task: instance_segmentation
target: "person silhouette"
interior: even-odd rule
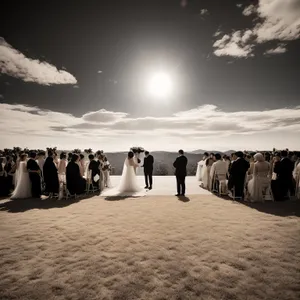
[[[173,165],[176,170],[175,169],[175,173],[177,184],[177,192],[176,196],[185,196],[185,192],[186,188],[185,183],[185,178],[187,174],[187,166],[188,160],[185,155],[184,157],[184,151],[182,150],[180,150],[178,151],[179,155],[176,159]]]

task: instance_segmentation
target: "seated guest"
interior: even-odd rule
[[[226,182],[227,168],[227,164],[225,161],[221,160],[221,156],[218,152],[216,155],[215,153],[215,159],[216,161],[212,164],[210,172],[211,184],[210,184],[213,190],[214,187],[213,184],[216,184],[216,186],[219,190],[220,184],[221,182],[225,183]],[[223,192],[225,191],[221,191],[219,192]]]
[[[90,154],[88,157],[90,162],[88,166],[88,170],[91,171],[91,178],[93,186],[98,187],[98,183],[96,181],[95,183],[94,177],[98,174],[100,177],[100,172],[98,162],[93,158],[95,158],[93,154]]]
[[[263,202],[264,200],[264,195],[270,194],[270,178],[268,177],[269,173],[270,165],[269,163],[265,161],[264,156],[260,153],[258,153],[254,155],[254,159],[255,161],[253,171],[253,178],[249,181],[248,186],[248,199],[252,202]]]
[[[292,161],[288,158],[288,152],[284,150],[285,151],[281,151],[281,158],[280,162],[277,163],[274,168],[274,172],[277,174],[278,188],[278,196],[277,200],[280,201],[284,201],[285,197],[287,196],[289,191],[290,191],[291,195],[293,195],[295,191],[294,192],[293,181],[293,173],[294,165]]]
[[[248,170],[250,166],[249,162],[247,162],[244,158],[244,153],[239,151],[238,153],[237,151],[233,157],[237,157],[237,158],[234,162],[233,160],[230,170],[230,174],[228,184],[228,188],[230,191],[234,189],[235,195],[234,193],[235,198],[243,198],[244,196],[244,191],[245,177]]]
[[[50,193],[58,194],[59,190],[59,186],[58,171],[55,163],[54,162],[55,155],[53,151],[48,151],[48,156],[45,161],[43,168],[43,172],[45,185],[45,192]]]
[[[79,157],[77,154],[73,154],[71,160],[68,164],[66,168],[66,174],[67,188],[71,195],[84,193],[86,185],[86,180],[81,176],[79,167],[78,163],[79,159]]]
[[[294,170],[293,177],[294,175],[295,185],[295,194],[298,199],[300,199],[300,163],[298,163],[295,168]],[[299,153],[298,154],[299,156]]]
[[[7,174],[5,170],[5,159],[4,157],[0,157],[0,196],[8,196],[10,191],[9,188],[7,178]]]
[[[13,157],[11,156],[7,156],[6,159],[6,163],[4,167],[5,173],[6,171],[7,176],[6,181],[7,179],[7,186],[10,192],[13,188],[13,178],[14,174],[13,163]]]

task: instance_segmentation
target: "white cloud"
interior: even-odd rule
[[[186,150],[191,150],[199,148],[226,150],[233,148],[240,149],[247,149],[263,148],[270,149],[274,147],[283,148],[300,149],[300,141],[296,138],[300,133],[300,107],[260,111],[225,112],[212,105],[206,105],[187,111],[180,112],[166,117],[156,117],[134,118],[123,112],[113,112],[102,110],[85,114],[81,118],[68,114],[42,110],[37,107],[33,107],[0,103],[0,126],[5,129],[1,138],[1,148],[16,146],[38,148],[44,148],[48,146],[57,146],[62,149],[83,148],[91,147],[95,149],[101,148],[107,151],[127,150],[133,144],[139,144],[151,150],[175,150],[183,145]]]
[[[247,42],[251,37],[252,36],[250,31],[246,31],[243,36],[241,31],[235,31],[231,36],[229,35],[224,35],[221,39],[216,41],[213,46],[214,48],[218,48],[213,52],[217,56],[227,56],[242,57],[246,57],[250,56],[253,50],[253,46],[251,44],[247,44]]]
[[[236,4],[237,7],[240,8],[244,5],[242,4]]]
[[[66,84],[76,84],[77,82],[76,78],[71,74],[64,70],[59,70],[54,66],[46,62],[35,59],[28,58],[23,54],[19,51],[15,49],[10,45],[2,38],[0,36],[0,68],[0,72],[16,78],[19,78],[26,82],[34,82],[43,85]]]
[[[254,47],[258,44],[262,44],[271,41],[290,41],[298,39],[300,36],[300,0],[260,0],[257,6],[250,5],[243,10],[243,14],[246,16],[255,15],[253,28],[235,31],[231,34],[225,35],[230,44],[217,43],[225,37],[223,36],[220,40],[216,41],[213,47],[216,48],[214,52],[216,56],[228,55],[226,56],[241,57],[247,57],[253,54]],[[285,52],[282,47],[277,50],[277,54]],[[237,31],[239,38],[233,41],[233,38]]]
[[[285,53],[287,50],[285,46],[286,45],[280,45],[275,48],[267,50],[265,53],[266,54],[272,55]]]
[[[252,15],[253,14],[257,11],[255,6],[254,5],[250,5],[243,10],[243,15],[248,16]]]
[[[207,9],[201,9],[200,12],[201,15],[208,15],[209,13]]]

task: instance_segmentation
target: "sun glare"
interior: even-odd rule
[[[172,83],[170,78],[167,74],[163,73],[160,73],[156,74],[150,79],[148,89],[149,87],[149,93],[153,96],[159,98],[161,98],[166,97],[170,95],[172,90]]]

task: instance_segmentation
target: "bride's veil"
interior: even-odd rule
[[[126,186],[127,178],[127,172],[128,158],[126,158],[124,162],[123,169],[119,185],[119,190],[124,190]]]

